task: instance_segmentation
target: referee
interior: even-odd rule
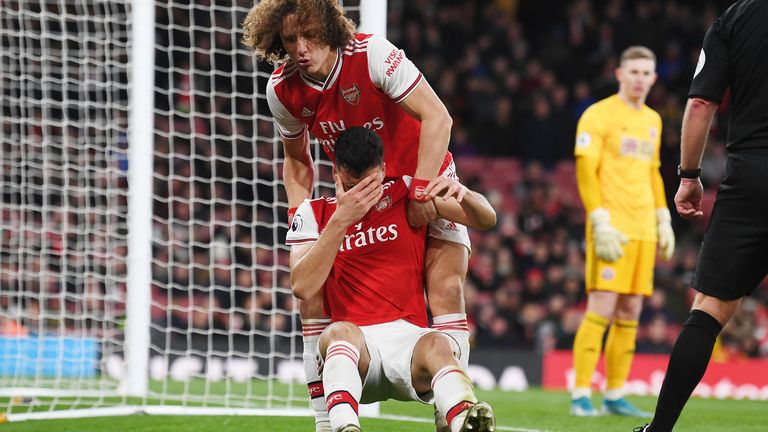
[[[678,212],[685,219],[695,219],[702,216],[700,204],[703,189],[699,179],[701,158],[712,118],[727,88],[731,89],[732,105],[727,144],[728,153],[726,174],[719,188],[708,231],[704,238],[692,284],[697,291],[690,314],[680,333],[673,349],[652,422],[644,427],[634,429],[639,432],[664,432],[672,430],[686,402],[705,372],[718,334],[734,313],[744,295],[750,295],[768,272],[768,0],[740,0],[731,6],[707,31],[690,90],[682,126],[681,145],[680,185],[674,201]]]

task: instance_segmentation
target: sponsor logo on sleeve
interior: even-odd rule
[[[296,214],[293,219],[291,225],[291,231],[296,232],[301,230],[303,226],[303,220],[299,214]]]
[[[405,57],[404,52],[401,50],[393,49],[388,55],[384,61],[384,62],[387,67],[385,74],[387,78],[391,78],[394,73],[404,59]]]
[[[576,142],[576,147],[579,148],[584,148],[590,145],[591,141],[591,137],[588,132],[583,132],[578,135]]]

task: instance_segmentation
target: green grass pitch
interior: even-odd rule
[[[123,417],[109,417],[63,420],[26,421],[0,424],[0,432],[21,432],[44,431],[69,432],[117,432],[121,431],[148,432],[308,432],[314,431],[312,419],[299,417],[275,417],[157,416],[136,415]],[[555,431],[559,432],[602,431],[619,431],[629,432],[634,427],[642,424],[644,420],[609,416],[590,418],[576,418],[568,415],[568,395],[563,392],[555,392],[534,389],[521,393],[494,391],[479,391],[478,396],[492,404],[495,410],[500,431]],[[745,432],[766,430],[765,401],[751,401],[691,399],[675,430],[703,432],[737,431]],[[415,403],[387,402],[382,405],[382,415],[413,417],[413,420],[363,419],[362,425],[365,432],[432,432],[435,428],[431,425],[432,407]],[[630,398],[641,408],[652,411],[656,402],[654,398]]]

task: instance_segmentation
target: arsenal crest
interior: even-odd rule
[[[357,105],[360,100],[360,92],[359,88],[355,82],[352,86],[346,89],[340,89],[340,92],[344,100],[348,103],[352,105]]]
[[[377,203],[375,206],[375,208],[377,212],[381,212],[391,207],[392,201],[391,196],[388,195]]]

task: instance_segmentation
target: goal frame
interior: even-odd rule
[[[117,390],[69,390],[16,387],[0,389],[1,397],[120,397],[123,401],[140,402],[116,406],[57,410],[5,414],[8,421],[79,418],[141,414],[176,415],[310,416],[314,413],[308,408],[239,408],[154,405],[149,400],[150,309],[152,294],[152,195],[153,184],[155,65],[155,32],[146,30],[155,28],[155,1],[127,0],[131,9],[130,91],[129,96],[128,140],[131,144],[128,149],[128,242],[124,373]],[[386,34],[387,0],[359,0],[359,32]],[[379,416],[379,404],[360,405],[361,416]]]

